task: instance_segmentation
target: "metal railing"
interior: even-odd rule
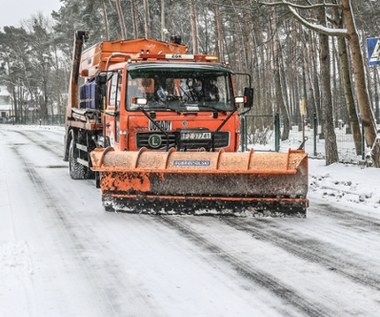
[[[280,118],[278,113],[274,115],[244,115],[240,117],[241,133],[241,151],[243,152],[248,150],[248,145],[255,146],[255,151],[274,151],[278,152],[280,149]]]

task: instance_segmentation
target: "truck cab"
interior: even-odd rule
[[[108,72],[98,75],[107,77],[106,81],[104,119],[104,132],[109,145],[120,150],[137,150],[144,147],[153,150],[167,150],[173,147],[179,150],[214,150],[237,151],[239,141],[239,122],[233,90],[231,70],[219,64],[204,64],[169,62],[160,61],[125,64],[120,67],[113,65]]]

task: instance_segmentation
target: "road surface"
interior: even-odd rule
[[[0,125],[0,213],[0,316],[69,316],[332,316],[378,316],[380,309],[380,220],[331,206],[311,203],[307,218],[250,218],[141,215],[105,212],[101,204],[100,193],[92,180],[71,180],[68,174],[68,164],[62,161],[63,129],[58,128]]]

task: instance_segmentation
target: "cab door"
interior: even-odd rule
[[[109,82],[109,86],[108,93],[109,97],[108,100],[107,107],[104,114],[105,122],[105,135],[108,139],[109,145],[115,148],[119,148],[120,126],[120,105],[122,90],[122,75],[121,71],[116,71]]]

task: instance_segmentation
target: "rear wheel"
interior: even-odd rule
[[[77,162],[77,150],[75,146],[75,141],[73,135],[70,142],[69,151],[69,169],[70,175],[72,179],[85,179],[89,178],[90,170],[85,166]]]

